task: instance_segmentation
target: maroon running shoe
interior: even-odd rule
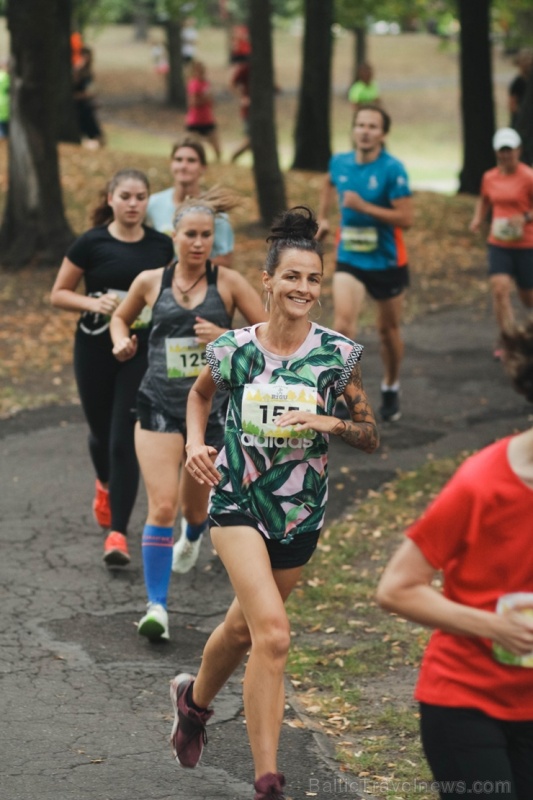
[[[285,794],[282,792],[285,785],[285,776],[281,773],[266,773],[256,780],[254,786],[255,791],[254,800],[285,800]]]
[[[186,698],[189,687],[194,681],[194,676],[183,672],[170,681],[170,693],[175,715],[170,740],[174,756],[181,766],[187,768],[194,768],[199,764],[204,746],[207,742],[206,725],[214,712],[209,709],[198,711],[188,705]]]

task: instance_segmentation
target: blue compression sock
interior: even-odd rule
[[[202,534],[206,529],[207,524],[208,520],[206,519],[202,524],[193,525],[187,522],[186,529],[186,537],[189,541],[193,542],[198,540]]]
[[[160,604],[166,608],[168,591],[171,573],[172,560],[173,528],[146,524],[143,531],[142,540],[142,550],[145,584],[149,602]]]

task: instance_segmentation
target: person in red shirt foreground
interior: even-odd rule
[[[435,629],[424,655],[415,695],[420,704],[422,745],[443,799],[450,800],[468,795],[501,800],[531,800],[533,793],[533,429],[502,439],[468,459],[418,521],[407,532],[407,537],[386,568],[377,591],[378,604],[406,618]],[[517,391],[533,403],[533,321],[522,329],[503,334],[503,359]],[[436,570],[443,573],[443,593],[431,585]]]
[[[498,166],[484,173],[479,197],[470,226],[470,231],[477,232],[490,212],[491,222],[488,245],[489,276],[495,314],[500,331],[512,330],[515,321],[511,298],[513,282],[517,285],[519,297],[523,305],[529,309],[533,308],[533,169],[520,161],[521,138],[513,128],[501,128],[495,134],[492,140]],[[493,353],[496,360],[502,356],[498,347]]]

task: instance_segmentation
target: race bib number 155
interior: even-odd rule
[[[311,388],[300,384],[288,385],[282,384],[247,384],[244,389],[242,405],[242,428],[245,433],[281,438],[311,438],[315,437],[315,432],[307,430],[297,431],[289,427],[280,427],[277,423],[277,418],[288,411],[303,411],[317,414],[317,391]]]

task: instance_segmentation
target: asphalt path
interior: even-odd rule
[[[194,771],[181,770],[172,759],[168,739],[172,719],[167,683],[176,672],[197,670],[205,638],[222,617],[231,595],[226,575],[206,541],[197,567],[185,576],[173,576],[170,597],[171,642],[153,646],[136,635],[135,625],[144,609],[140,538],[146,506],[142,491],[131,524],[132,565],[121,572],[106,571],[101,560],[103,536],[90,515],[93,481],[86,443],[86,429],[78,406],[26,412],[0,423],[1,541],[0,583],[2,595],[0,730],[0,798],[10,800],[251,800],[253,771],[241,705],[241,673],[237,674],[217,699],[202,764]],[[531,408],[513,391],[500,366],[490,358],[494,327],[489,311],[476,314],[467,309],[434,314],[406,328],[406,357],[402,380],[402,420],[381,427],[382,445],[372,457],[352,450],[336,440],[331,447],[329,522],[343,517],[369,489],[377,490],[401,469],[410,470],[433,458],[478,448],[531,424]],[[302,718],[289,688],[287,716],[282,732],[279,765],[288,778],[287,797],[358,798],[365,787],[337,772],[329,744]],[[380,369],[375,333],[362,334],[364,381],[372,401],[378,406]]]

